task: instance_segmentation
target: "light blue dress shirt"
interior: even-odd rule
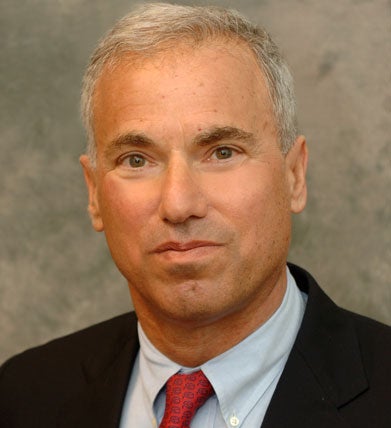
[[[148,339],[139,324],[140,350],[132,373],[123,407],[120,428],[147,428],[158,427],[164,415],[165,401],[165,384],[169,377],[179,371],[188,372],[201,368],[213,386],[215,393],[197,412],[191,423],[192,428],[228,428],[232,427],[249,428],[260,427],[273,394],[297,335],[305,309],[306,295],[300,292],[287,267],[287,287],[282,303],[272,317],[249,336],[234,347],[197,368],[190,369],[174,363],[158,351]]]

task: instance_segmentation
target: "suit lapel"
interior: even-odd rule
[[[262,428],[282,428],[287,427],[316,428],[347,428],[346,424],[337,410],[368,388],[368,384],[362,364],[360,351],[354,328],[344,311],[337,307],[323,292],[310,275],[298,267],[290,266],[291,271],[297,283],[302,290],[308,293],[308,301],[301,328],[266,414]]]
[[[87,427],[102,428],[117,428],[119,425],[123,401],[125,396],[131,372],[139,347],[136,330],[118,352],[107,350],[107,355],[103,357],[100,355],[95,355],[83,364],[83,369],[86,379],[86,383],[84,388],[60,409],[58,420],[58,428],[83,428]]]
[[[294,428],[298,427],[303,428],[347,428],[346,424],[341,420],[336,408],[327,398],[319,383],[301,355],[297,350],[293,350],[267,411],[261,428]]]

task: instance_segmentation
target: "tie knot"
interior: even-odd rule
[[[213,393],[213,388],[209,381],[201,370],[188,374],[184,374],[178,373],[170,377],[166,386],[166,406],[164,416],[159,428],[186,428],[190,427],[190,423],[198,408],[202,406]]]

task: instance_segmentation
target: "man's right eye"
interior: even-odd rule
[[[132,154],[125,157],[123,161],[123,164],[127,166],[128,165],[132,168],[140,168],[146,165],[146,159],[142,156],[138,154]]]

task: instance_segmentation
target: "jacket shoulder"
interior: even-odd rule
[[[302,325],[297,341],[300,352],[304,357],[325,394],[338,410],[340,415],[352,426],[359,427],[375,426],[379,428],[389,426],[390,417],[389,402],[389,386],[391,382],[391,327],[369,318],[338,307],[322,290],[308,272],[293,265],[292,270],[299,287],[308,294],[307,306]]]
[[[137,321],[134,313],[128,313],[100,323],[25,351],[7,360],[0,369],[0,426],[21,427],[28,426],[35,427],[44,421],[44,426],[54,426],[58,404],[68,399],[88,382],[88,373],[84,372],[89,363],[94,364],[94,356],[99,355],[99,364],[108,364],[124,347],[129,340],[137,341]]]
[[[381,323],[363,316],[344,310],[345,314],[351,319],[355,330],[364,372],[368,383],[367,389],[360,394],[353,400],[341,409],[341,413],[348,421],[354,421],[354,426],[369,426],[384,427],[389,426],[391,418],[391,413],[389,407],[389,386],[391,383],[391,328]]]
[[[0,376],[6,371],[14,367],[20,370],[27,365],[30,372],[32,367],[41,366],[47,367],[52,364],[67,364],[78,363],[84,358],[92,354],[99,352],[108,347],[112,350],[123,345],[136,330],[137,319],[134,313],[130,312],[99,323],[59,338],[57,338],[37,347],[31,348],[12,357],[4,363],[0,370]]]
[[[360,350],[367,373],[369,378],[378,371],[382,371],[384,377],[384,370],[388,376],[388,378],[391,382],[391,327],[375,320],[346,310],[342,310],[351,320],[357,335]]]

